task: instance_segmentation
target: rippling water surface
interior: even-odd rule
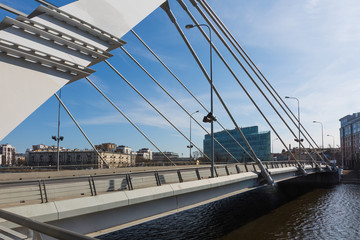
[[[244,240],[251,239],[267,239],[272,240],[299,239],[303,240],[308,239],[324,239],[328,240],[351,239],[360,239],[360,185],[339,185],[330,189],[317,189],[302,196],[295,200],[291,201],[267,214],[243,226],[224,237],[221,239],[240,239]]]
[[[308,192],[290,201],[289,199],[294,197],[269,188],[257,193],[248,193],[222,200],[163,218],[102,236],[101,239],[214,239],[231,240],[235,239],[248,240],[281,240],[296,239],[307,240],[320,239],[333,240],[346,239],[353,240],[360,239],[360,185],[340,185],[330,188],[318,189]]]

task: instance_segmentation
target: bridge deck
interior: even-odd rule
[[[189,167],[178,169],[166,169],[155,171],[130,172],[50,179],[38,179],[15,181],[6,181],[0,182],[0,207],[7,211],[42,222],[46,222],[59,227],[84,234],[93,233],[92,237],[103,233],[105,228],[112,232],[114,227],[122,228],[204,204],[267,185],[256,165],[233,164],[216,166],[216,178],[210,178],[210,167]],[[268,163],[268,169],[274,180],[278,182],[301,176],[294,163]],[[309,174],[319,172],[315,167],[308,164],[303,166]],[[0,225],[12,228],[14,224],[0,218]],[[81,228],[74,228],[74,218],[81,223]],[[322,168],[326,168],[325,164]]]
[[[211,174],[210,169],[210,165],[204,165],[198,166],[191,165],[178,167],[168,166],[126,168],[108,169],[79,170],[73,171],[47,172],[12,173],[0,174],[0,207],[18,206],[27,204],[42,203],[58,200],[91,196],[117,191],[126,191],[163,185],[168,184],[186,182],[210,178]],[[260,173],[260,170],[255,163],[241,164],[216,165],[216,176],[224,176],[248,172]],[[265,164],[269,170],[297,166],[292,162],[271,162]]]

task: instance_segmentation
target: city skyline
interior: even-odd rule
[[[299,98],[300,102],[302,123],[311,134],[319,146],[321,145],[321,130],[319,124],[313,124],[314,120],[324,123],[324,148],[334,141],[327,134],[335,136],[335,145],[340,145],[339,138],[340,118],[358,111],[352,103],[356,102],[359,85],[356,81],[360,70],[356,68],[360,49],[357,43],[360,39],[360,30],[356,23],[360,20],[360,3],[349,0],[344,4],[334,1],[279,1],[267,2],[263,0],[249,2],[232,0],[225,3],[212,0],[207,1],[232,32],[282,97],[291,96]],[[145,147],[155,149],[83,79],[65,86],[62,90],[63,100],[95,145],[104,142],[114,142],[137,149]],[[101,63],[94,67],[96,73],[89,77],[157,144],[162,151],[176,152],[188,156],[188,141],[181,136],[113,73],[105,64]],[[163,10],[158,8],[134,29],[209,109],[209,86],[175,29]],[[155,105],[189,137],[188,116],[169,99],[121,50],[117,49],[111,52],[115,56],[108,60]],[[3,140],[0,144],[8,143],[14,146],[22,152],[33,144],[56,144],[50,137],[57,134],[57,121],[58,101],[52,97]],[[267,131],[271,129],[264,121],[217,57],[214,54],[214,84],[218,89],[241,127],[258,125],[260,131]],[[123,47],[139,60],[155,78],[169,90],[189,112],[201,111],[193,116],[200,122],[205,113],[196,103],[144,48],[132,34],[128,33],[121,38],[128,43]],[[214,41],[229,62],[287,144],[296,145],[293,138],[268,105],[249,82],[215,36]],[[170,1],[170,5],[184,31],[203,62],[204,66],[208,70],[208,45],[197,29],[187,30],[183,27],[192,22],[175,1]],[[65,137],[61,145],[66,148],[91,148],[66,113],[62,109],[60,135]],[[234,128],[216,98],[214,114],[228,130]],[[28,14],[38,4],[22,1],[12,2],[3,0],[2,2]],[[192,134],[193,142],[201,147],[205,133],[194,123]],[[293,112],[297,112],[296,101],[285,100]],[[274,141],[274,151],[279,152],[284,148],[279,141]],[[187,4],[200,23],[204,22],[187,0]],[[219,127],[215,124],[215,131],[221,131]],[[271,130],[271,140],[276,138]],[[292,126],[293,131],[297,131],[296,127]],[[2,18],[5,12],[0,11]],[[50,1],[56,4],[60,1]],[[204,125],[209,130],[210,126]]]

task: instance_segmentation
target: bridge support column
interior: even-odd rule
[[[275,186],[276,184],[265,167],[264,166],[262,162],[258,157],[257,159],[257,163],[261,171],[261,175],[265,178],[268,184],[272,186]]]
[[[298,168],[300,172],[301,172],[303,176],[307,176],[308,175],[304,168],[300,163],[298,167]]]

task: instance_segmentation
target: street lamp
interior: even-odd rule
[[[210,90],[211,106],[211,110],[208,114],[208,115],[203,118],[203,122],[207,123],[208,122],[212,123],[211,124],[211,157],[211,176],[213,179],[215,170],[214,167],[214,135],[213,122],[217,120],[213,114],[213,86],[212,67],[212,47],[211,28],[206,24],[189,24],[185,26],[186,29],[190,29],[196,27],[207,27],[209,31],[210,47]]]
[[[189,149],[190,153],[189,155],[190,157],[190,161],[192,158],[192,154],[191,154],[193,146],[192,143],[191,138],[192,136],[191,131],[191,127],[192,115],[199,112],[199,110],[196,111],[191,114],[190,115],[190,139],[189,146],[187,146],[190,150]]]
[[[333,135],[328,134],[326,135],[333,138],[333,147],[332,146],[333,150],[333,160],[335,160],[335,150],[334,152],[335,148],[335,140],[334,139],[335,139]]]
[[[52,136],[52,139],[55,141],[57,141],[57,171],[59,171],[59,141],[63,141],[64,137],[63,136],[55,137],[57,136]]]
[[[324,149],[324,145],[323,136],[323,126],[322,122],[317,121],[313,121],[313,123],[317,123],[321,124],[322,140],[322,149]]]
[[[63,141],[64,137],[62,136],[60,136],[60,122],[61,118],[60,120],[61,114],[60,116],[61,110],[61,104],[59,100],[58,111],[58,121],[57,138],[56,136],[52,136],[52,139],[56,141],[57,141],[57,171],[61,170],[60,169],[59,158],[60,158],[59,151],[59,141]],[[61,98],[61,94],[62,92],[60,88],[59,94],[60,100]]]
[[[298,105],[298,128],[299,132],[298,135],[298,139],[295,139],[296,142],[299,142],[299,162],[301,159],[301,141],[302,143],[303,139],[301,139],[300,120],[300,106],[299,99],[295,97],[293,97],[285,96],[286,99],[295,99],[297,101]]]

